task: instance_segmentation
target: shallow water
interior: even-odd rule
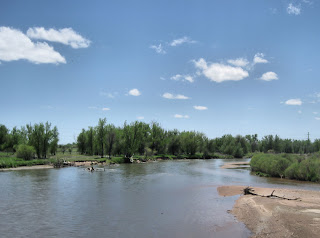
[[[106,167],[105,171],[90,173],[81,168],[74,167],[59,169],[28,170],[0,172],[0,231],[1,237],[124,237],[185,237],[250,237],[250,231],[227,212],[233,205],[238,196],[230,197],[219,197],[216,188],[222,185],[244,185],[268,187],[281,187],[320,190],[320,185],[311,183],[305,183],[281,179],[262,178],[251,175],[249,169],[219,169],[223,164],[232,160],[217,160],[194,160],[153,162],[144,164],[125,164],[117,166]]]

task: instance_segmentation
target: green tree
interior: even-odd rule
[[[52,139],[50,145],[50,151],[51,155],[56,155],[57,149],[58,149],[59,135],[57,127],[55,126],[52,131]]]
[[[99,119],[98,125],[97,128],[97,137],[98,145],[100,148],[100,152],[101,158],[103,158],[104,152],[104,148],[106,136],[106,128],[105,130],[106,124],[106,118],[102,119]]]
[[[78,150],[80,153],[81,154],[85,154],[86,152],[86,133],[85,129],[82,129],[82,132],[78,135],[77,140],[77,146]],[[62,151],[64,155],[64,151],[62,149]]]
[[[116,131],[114,125],[110,124],[109,123],[106,127],[106,147],[109,157],[110,159],[111,157],[112,152],[116,139]]]

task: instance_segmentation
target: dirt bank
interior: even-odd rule
[[[94,165],[96,165],[99,163],[95,161],[81,161],[79,162],[73,162],[72,165],[78,167],[82,166],[87,167]]]
[[[0,169],[0,171],[8,171],[23,170],[27,170],[42,169],[49,169],[53,168],[53,165],[36,165],[34,166],[23,166],[15,168],[10,168]]]
[[[231,163],[226,163],[222,166],[220,167],[224,169],[225,169],[244,167],[248,167],[250,166],[250,162],[229,162]]]
[[[287,200],[276,198],[271,198],[249,195],[243,195],[237,200],[232,210],[232,214],[234,214],[238,220],[244,223],[253,233],[253,237],[271,237],[275,238],[286,237],[319,237],[320,231],[320,192],[314,191],[283,189],[261,188],[254,188],[254,192],[260,195],[270,195],[274,191],[273,195],[289,198],[300,198],[297,200]],[[241,194],[243,187],[239,186],[223,186],[218,188],[218,191],[221,196],[232,196],[237,194]]]

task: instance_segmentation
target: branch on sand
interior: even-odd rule
[[[274,198],[278,198],[288,200],[297,200],[300,198],[287,198],[283,196],[284,197],[282,197],[275,195],[274,194],[275,190],[273,190],[273,191],[270,195],[264,196],[266,195],[262,195],[255,193],[253,188],[247,187],[243,189],[244,196],[245,195],[251,195],[263,197]]]

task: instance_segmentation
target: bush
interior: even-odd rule
[[[267,174],[274,177],[281,177],[285,176],[287,178],[308,181],[316,182],[320,181],[320,160],[319,155],[316,154],[308,157],[296,155],[280,154],[266,154],[260,153],[253,156],[250,163],[252,171],[258,173],[259,176],[262,173]]]
[[[34,156],[36,151],[35,150],[33,146],[30,146],[22,144],[23,145],[19,145],[17,149],[17,157],[20,158],[24,159],[25,160],[29,160],[33,159]]]

